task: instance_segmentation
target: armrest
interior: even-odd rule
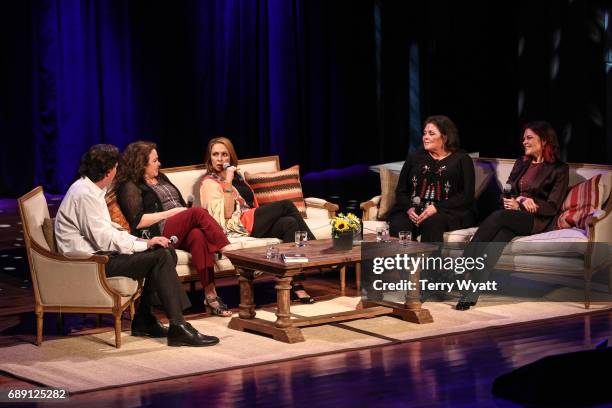
[[[328,218],[332,218],[335,217],[336,213],[339,209],[338,205],[327,201],[323,199],[312,197],[304,198],[307,208],[314,208],[326,210],[328,213]]]
[[[32,249],[41,255],[58,261],[62,261],[78,263],[89,263],[94,262],[102,265],[107,263],[109,259],[108,256],[102,255],[97,255],[84,252],[74,252],[63,254],[59,254],[48,250],[38,245],[35,241],[31,240],[30,243]]]
[[[377,208],[381,199],[381,195],[376,196],[369,200],[360,204],[360,207],[362,211],[362,219],[365,221],[372,221],[376,219]]]
[[[587,235],[590,242],[612,242],[612,217],[610,214],[612,211],[605,211],[601,209],[598,209],[590,216],[585,221],[587,228]]]
[[[109,286],[106,279],[105,264],[108,259],[106,256],[90,255],[86,257],[82,254],[73,254],[83,257],[79,258],[70,258],[50,252],[33,243],[28,254],[33,284],[36,286],[41,305],[59,305],[69,307],[112,307],[115,303],[114,299],[119,299],[121,294]]]

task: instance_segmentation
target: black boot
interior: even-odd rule
[[[204,335],[198,332],[192,325],[187,322],[179,324],[170,324],[170,326],[167,337],[167,342],[168,346],[195,346],[193,347],[211,346],[219,343],[219,339],[217,337]]]
[[[476,305],[478,298],[478,294],[472,294],[474,293],[470,294],[462,294],[455,308],[457,310],[463,311],[468,310],[472,307]]]
[[[168,328],[160,323],[152,314],[138,313],[134,316],[131,327],[131,332],[132,336],[154,337],[155,338],[166,337],[168,334]]]

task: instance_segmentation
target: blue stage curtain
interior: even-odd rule
[[[127,3],[122,1],[64,1],[43,0],[36,2],[33,11],[35,37],[33,42],[36,54],[33,59],[34,101],[34,156],[35,173],[34,184],[42,184],[53,191],[62,191],[73,181],[80,156],[90,146],[97,143],[109,143],[121,146],[133,138],[132,113],[133,104],[131,78],[131,48],[127,15]]]
[[[9,36],[21,33],[25,43],[18,47],[7,39],[0,53],[11,62],[10,74],[22,71],[19,84],[6,79],[8,92],[2,92],[3,99],[26,107],[22,118],[11,117],[0,129],[10,131],[10,137],[22,138],[31,149],[13,149],[10,158],[32,169],[20,178],[14,176],[14,165],[2,165],[2,194],[18,194],[40,183],[51,192],[63,192],[74,179],[80,156],[90,145],[109,142],[122,148],[136,139],[157,141],[163,166],[201,163],[207,141],[218,134],[232,138],[241,158],[279,153],[283,167],[300,163],[304,172],[379,160],[355,141],[365,136],[374,139],[376,132],[373,27],[373,2],[302,0],[262,0],[154,1],[34,0],[0,4],[0,12],[15,22],[2,30]],[[14,147],[3,141],[2,147]],[[2,116],[10,111],[2,108]]]

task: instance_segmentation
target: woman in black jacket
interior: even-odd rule
[[[511,241],[514,237],[540,233],[553,228],[554,219],[567,194],[569,175],[569,166],[560,160],[558,139],[555,130],[549,123],[542,121],[535,121],[524,126],[522,142],[525,154],[515,162],[508,181],[511,186],[513,198],[503,198],[504,209],[497,210],[484,220],[465,250],[463,256],[475,258],[487,254],[483,270],[476,273],[472,280],[474,282],[485,282],[503,252],[503,245],[494,243]],[[477,303],[479,293],[469,292],[463,295],[456,306],[456,310],[466,310]]]
[[[411,231],[414,239],[420,235],[422,242],[442,242],[444,232],[472,226],[475,222],[473,211],[475,177],[472,159],[464,152],[459,149],[459,136],[456,126],[448,117],[439,115],[426,118],[424,125],[422,148],[413,153],[409,154],[401,171],[396,190],[396,203],[388,217],[391,235],[397,236],[399,231]]]
[[[124,151],[117,175],[117,199],[123,213],[130,225],[132,234],[138,236],[177,236],[175,247],[191,252],[193,266],[198,270],[205,295],[204,302],[209,312],[221,316],[231,316],[231,312],[217,295],[214,282],[214,266],[215,254],[229,243],[222,229],[204,208],[188,208],[179,191],[159,169],[161,165],[159,161],[155,143],[140,141],[130,144]]]

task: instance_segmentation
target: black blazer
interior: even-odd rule
[[[542,163],[540,168],[534,178],[531,186],[527,191],[538,206],[538,210],[534,215],[534,222],[532,234],[536,234],[552,228],[553,220],[557,214],[567,194],[569,179],[569,167],[565,162],[558,161],[554,163]],[[518,184],[521,178],[530,166],[532,159],[523,157],[516,160],[507,182],[511,184],[513,193],[518,196],[520,189]]]
[[[137,226],[140,222],[143,214],[153,213],[163,211],[163,207],[159,198],[152,188],[143,182],[136,184],[130,181],[128,181],[117,187],[117,199],[122,211],[128,222],[133,235],[140,237],[144,229],[137,229]],[[176,189],[183,207],[187,206],[182,197],[179,190],[170,181],[164,174],[160,172],[158,177],[166,182]],[[145,228],[149,230],[150,236],[161,236],[158,223]]]

